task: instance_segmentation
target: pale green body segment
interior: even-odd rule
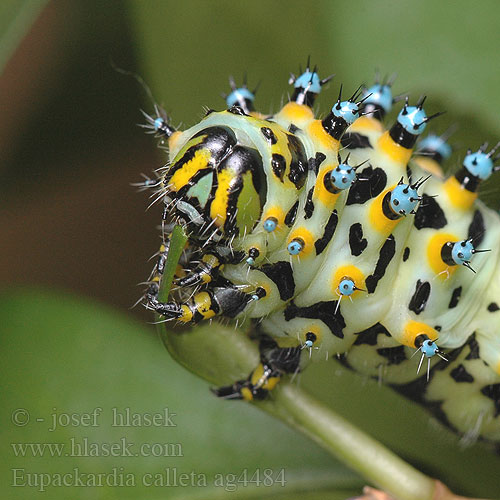
[[[477,201],[469,203],[470,194],[458,190],[454,184],[434,176],[419,188],[418,195],[423,196],[417,213],[391,219],[387,214],[387,196],[401,181],[410,184],[429,174],[416,161],[408,161],[412,152],[395,144],[376,119],[361,118],[347,131],[363,136],[370,146],[348,149],[326,134],[307,106],[290,103],[270,120],[224,112],[211,114],[176,138],[170,152],[172,164],[183,157],[185,147],[194,136],[211,127],[223,127],[235,135],[238,144],[259,152],[265,183],[265,198],[258,220],[250,222],[260,207],[246,180],[237,205],[238,227],[251,227],[230,241],[232,248],[247,255],[254,249],[257,256],[251,265],[246,260],[221,266],[220,275],[237,288],[250,292],[263,288],[266,294],[246,307],[237,318],[244,320],[258,319],[259,331],[275,340],[280,347],[303,346],[301,364],[339,356],[349,367],[393,385],[402,392],[431,405],[438,416],[460,432],[500,441],[500,308],[500,216]],[[463,266],[449,266],[443,260],[441,252],[443,244],[473,238],[481,248],[492,251],[475,255],[472,262],[475,273]],[[344,162],[348,152],[350,165],[359,165],[356,182],[348,189],[333,193],[326,188],[325,179],[339,164],[338,153]],[[436,342],[449,360],[432,357],[428,382],[426,360],[422,372],[417,375],[420,353],[414,356],[422,336]],[[212,182],[204,178],[189,188],[188,194],[206,204]],[[293,144],[299,144],[305,170],[301,182],[293,182],[291,177],[296,164]],[[346,278],[356,286],[352,294],[344,295],[339,287]],[[203,315],[206,320],[216,314],[208,301]],[[296,240],[301,242],[301,251],[295,255],[289,248]],[[267,231],[265,223],[271,219],[277,221],[275,230]],[[217,206],[228,208],[222,196],[215,195]],[[315,339],[313,347],[304,348],[312,333]],[[214,209],[215,215],[226,216],[221,209]]]

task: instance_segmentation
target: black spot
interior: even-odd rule
[[[462,286],[458,287],[453,290],[451,299],[448,306],[449,309],[454,308],[458,305],[459,300],[461,296],[462,290]]]
[[[450,375],[456,382],[461,383],[472,383],[474,380],[473,376],[469,373],[467,371],[464,366],[465,365],[460,364],[450,372]]]
[[[377,345],[377,339],[379,334],[383,334],[390,337],[390,334],[386,328],[380,323],[377,323],[372,326],[362,331],[355,333],[357,337],[353,345],[361,345],[365,344],[375,346],[373,345]]]
[[[475,338],[475,333],[473,333],[467,343],[470,349],[470,351],[465,360],[469,360],[478,359],[480,358],[479,350],[479,345],[476,339]]]
[[[262,126],[261,131],[263,135],[267,140],[270,144],[275,144],[277,143],[277,139],[275,135],[271,129],[267,127],[263,127]]]
[[[372,148],[368,137],[358,133],[345,133],[341,139],[341,145],[348,149],[368,148]]]
[[[438,203],[433,197],[423,194],[422,199],[414,217],[414,226],[419,230],[423,228],[427,228],[440,229],[446,226],[447,220],[443,211]]]
[[[295,290],[295,286],[292,268],[289,262],[281,261],[272,264],[265,264],[259,269],[277,285],[281,300],[285,301],[293,297]]]
[[[337,227],[338,219],[337,211],[333,209],[333,211],[329,218],[324,230],[323,236],[319,239],[315,241],[316,254],[319,255],[322,253],[332,238]]]
[[[468,229],[468,239],[472,239],[475,247],[478,247],[484,239],[485,230],[485,226],[483,217],[480,210],[476,210],[473,217]]]
[[[496,304],[498,303],[492,302],[487,306],[487,310],[492,313],[497,311],[500,310],[500,307]]]
[[[284,221],[286,226],[291,227],[293,224],[295,220],[297,212],[299,202],[297,200],[295,203],[288,212],[285,217]]]
[[[395,347],[387,348],[383,348],[377,349],[377,353],[382,356],[388,360],[388,365],[397,365],[407,360],[404,346],[403,345]]]
[[[319,168],[321,164],[326,158],[326,157],[323,153],[319,152],[317,152],[315,156],[308,159],[308,169],[314,171],[317,176],[319,169]]]
[[[370,166],[363,170],[350,188],[347,200],[345,205],[359,204],[363,204],[369,200],[376,197],[385,189],[387,182],[387,177],[384,171],[380,168],[373,168]]]
[[[410,301],[408,308],[416,314],[420,314],[425,308],[431,292],[431,286],[429,282],[425,281],[417,280],[416,284],[415,291]]]
[[[293,134],[294,134],[298,131],[301,130],[300,128],[293,124],[290,124],[288,131]]]
[[[435,325],[434,328],[436,331],[440,331],[442,330],[442,326],[439,325]]]
[[[304,219],[308,219],[313,216],[314,208],[314,204],[312,200],[312,198],[314,190],[314,186],[309,190],[304,208],[305,215]]]
[[[408,260],[410,253],[410,249],[409,247],[405,247],[403,254],[403,262],[406,262]]]
[[[349,243],[351,251],[351,255],[358,256],[366,249],[368,242],[364,237],[363,239],[363,234],[362,225],[359,223],[355,223],[350,227],[349,234]]]
[[[305,182],[307,171],[307,162],[304,147],[299,138],[291,134],[287,134],[288,148],[290,152],[291,156],[289,179],[295,186],[297,189],[301,189]]]
[[[286,168],[286,161],[285,159],[282,155],[275,153],[273,154],[272,155],[271,164],[273,172],[277,178],[278,177],[283,183],[283,178]]]
[[[481,389],[481,393],[488,397],[492,399],[495,407],[495,412],[494,417],[496,418],[500,413],[500,382],[495,384],[491,384],[486,386]]]
[[[335,314],[337,306],[337,301],[330,301],[328,302],[320,302],[308,307],[297,307],[293,302],[288,305],[284,312],[285,321],[289,321],[296,317],[301,317],[313,319],[318,319],[324,322],[333,334],[339,338],[344,338],[343,329],[346,325],[345,321],[340,311],[340,307]]]
[[[388,266],[395,254],[396,248],[396,243],[393,235],[391,234],[387,239],[382,247],[380,251],[378,260],[374,270],[373,274],[367,277],[365,281],[368,293],[373,293],[375,290],[380,279],[383,277]]]

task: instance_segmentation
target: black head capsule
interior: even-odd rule
[[[317,95],[320,93],[322,86],[332,79],[334,75],[331,75],[324,79],[320,79],[318,74],[316,65],[311,71],[310,66],[310,59],[308,59],[304,73],[300,67],[300,76],[297,77],[293,74],[291,74],[288,83],[294,86],[294,91],[290,99],[290,102],[295,102],[298,104],[304,104],[312,108]]]
[[[238,87],[235,82],[234,78],[230,75],[229,82],[231,89],[231,93],[222,95],[226,102],[227,109],[237,106],[241,108],[247,115],[254,110],[254,101],[258,86],[252,91],[248,89],[245,75],[242,86]]]
[[[341,101],[342,87],[341,85],[338,99],[335,105],[331,108],[331,112],[322,120],[322,125],[325,131],[332,137],[337,140],[339,140],[346,130],[360,115],[360,107],[365,100],[369,98],[369,95],[356,102],[360,95],[361,91],[361,87],[359,87],[353,95],[346,101]]]
[[[431,116],[427,116],[423,107],[426,97],[420,99],[416,106],[408,106],[408,98],[407,96],[405,104],[398,116],[396,122],[390,129],[389,134],[393,141],[397,144],[407,149],[412,149],[416,142],[419,136],[425,129],[427,122],[443,114],[442,111]]]

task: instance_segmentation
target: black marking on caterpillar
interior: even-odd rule
[[[408,308],[412,311],[417,315],[424,311],[425,307],[430,295],[431,291],[431,286],[429,282],[425,281],[417,280],[416,284],[415,291],[410,301]]]
[[[293,297],[295,289],[295,285],[292,268],[289,262],[281,261],[274,264],[265,264],[261,267],[261,271],[275,283],[279,292],[281,300],[286,301]]]
[[[368,137],[358,133],[346,133],[341,139],[341,145],[348,149],[368,148],[372,148]]]
[[[425,228],[441,229],[446,226],[447,222],[445,215],[438,202],[433,198],[423,193],[423,199],[415,215],[414,222],[414,226],[419,230]]]
[[[448,307],[450,309],[454,308],[458,305],[461,295],[462,291],[462,287],[460,286],[456,288],[453,291]]]
[[[382,278],[385,274],[386,269],[394,256],[396,252],[396,242],[393,235],[390,235],[385,242],[380,251],[378,260],[374,270],[373,274],[366,278],[366,287],[369,294],[375,292],[378,283]]]
[[[313,214],[314,210],[314,204],[312,200],[313,193],[314,191],[314,187],[313,187],[309,190],[304,208],[305,215],[304,218],[307,219],[311,218]]]
[[[292,301],[287,307],[284,312],[285,320],[288,321],[296,317],[308,318],[321,320],[329,328],[333,335],[339,338],[344,338],[343,330],[346,325],[345,321],[339,309],[336,309],[337,301],[332,301],[328,302],[320,302],[308,307],[297,307]]]
[[[355,183],[351,186],[347,200],[345,205],[362,204],[379,195],[386,187],[387,183],[387,174],[380,168],[373,168],[372,166],[368,166],[361,173]]]
[[[378,342],[378,336],[381,334],[390,337],[390,334],[386,328],[380,323],[377,323],[372,326],[362,331],[355,334],[357,337],[353,345],[361,345],[365,344],[375,346]]]
[[[363,231],[361,223],[355,223],[350,227],[349,234],[349,243],[352,255],[357,256],[361,255],[361,254],[366,248],[368,244],[367,240],[363,236]]]
[[[324,230],[323,236],[314,243],[317,255],[320,255],[324,250],[332,238],[335,232],[338,222],[338,218],[337,211],[334,209],[329,218]]]
[[[387,365],[398,365],[407,360],[404,346],[395,346],[397,347],[381,348],[377,348],[377,353],[381,356],[387,359]]]
[[[458,383],[470,383],[474,382],[474,378],[471,374],[467,372],[466,368],[461,364],[459,364],[459,365],[452,370],[451,369],[450,376]]]

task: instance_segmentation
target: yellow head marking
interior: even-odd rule
[[[231,187],[231,183],[234,179],[234,172],[228,169],[220,171],[217,178],[218,180],[218,186],[214,198],[210,207],[210,217],[215,220],[215,225],[219,227],[223,227],[226,220],[230,187]]]
[[[455,207],[460,209],[465,210],[469,209],[473,204],[477,198],[478,194],[469,191],[462,187],[458,180],[454,176],[450,176],[445,182],[443,187],[450,201]]]
[[[390,135],[388,131],[385,131],[380,137],[378,141],[378,147],[395,162],[399,163],[405,168],[410,158],[413,150],[405,148],[394,142]]]
[[[205,149],[198,149],[195,153],[192,159],[186,163],[173,174],[169,182],[169,188],[174,191],[178,191],[187,184],[192,177],[200,170],[207,168],[211,155],[209,150]]]
[[[441,250],[444,244],[451,241],[459,241],[460,239],[455,235],[448,233],[437,233],[431,237],[427,246],[427,260],[433,272],[440,276],[441,279],[446,280],[449,276],[455,272],[458,266],[449,266],[441,259]]]
[[[403,331],[403,336],[400,342],[405,345],[410,347],[415,348],[415,339],[420,335],[427,335],[431,341],[435,341],[438,337],[438,333],[436,330],[425,323],[410,320],[405,324]]]

